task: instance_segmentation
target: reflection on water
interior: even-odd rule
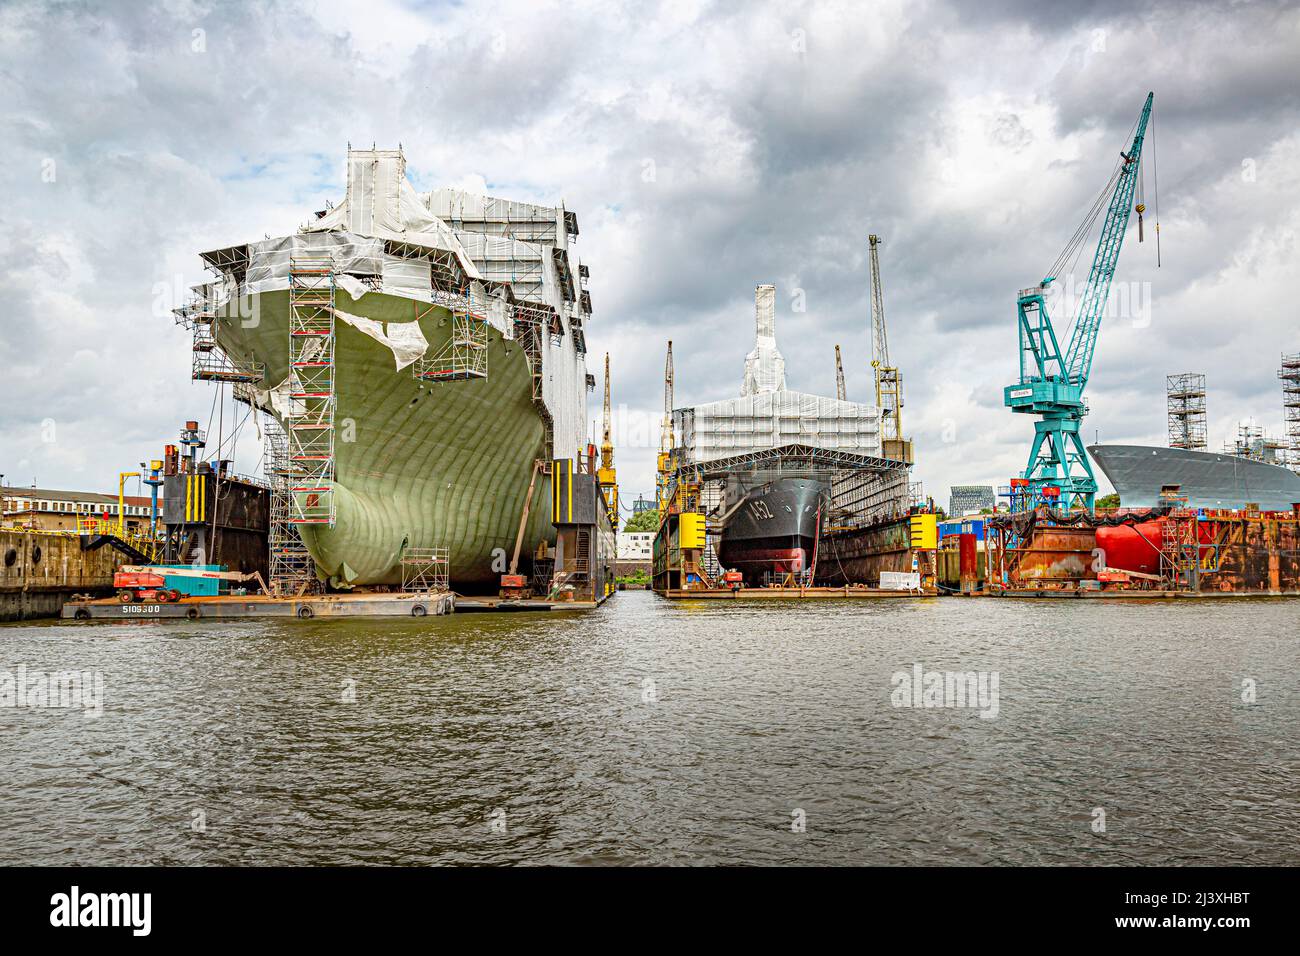
[[[626,592],[590,614],[470,615],[409,621],[168,622],[0,626],[0,673],[85,670],[104,676],[103,715],[89,718],[79,709],[0,707],[0,754],[7,777],[0,797],[1,863],[351,864],[504,863],[1297,863],[1300,602],[1234,601],[1129,604],[940,599],[791,603],[670,603],[646,592]],[[972,707],[909,707],[914,669],[918,703],[930,672],[975,672],[996,680],[996,717]]]

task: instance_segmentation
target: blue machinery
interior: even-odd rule
[[[1136,209],[1142,240],[1143,190],[1139,188],[1141,150],[1155,94],[1149,93],[1135,128],[1130,150],[1122,154],[1113,176],[1045,278],[1037,286],[1021,291],[1018,297],[1020,380],[1004,390],[1004,404],[1015,412],[1038,415],[1032,447],[1013,502],[1013,510],[1026,510],[1045,504],[1092,509],[1097,485],[1079,430],[1087,409],[1083,395],[1089,376],[1097,337],[1131,210]],[[1044,298],[1044,291],[1076,260],[1109,191],[1110,199],[1089,276],[1083,290],[1066,351],[1063,355]],[[1136,207],[1132,205],[1136,187],[1139,197]]]

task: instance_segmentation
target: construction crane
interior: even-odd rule
[[[872,366],[874,373],[877,406],[881,409],[882,450],[885,458],[909,462],[913,461],[911,442],[904,438],[901,423],[901,411],[903,404],[900,370],[890,362],[888,347],[878,252],[878,246],[882,241],[878,235],[868,235],[872,301],[873,355]]]
[[[597,471],[597,479],[604,496],[613,529],[617,530],[619,517],[617,476],[614,465],[614,452],[611,434],[611,405],[610,360],[609,353],[605,354],[605,363],[602,442],[600,448],[600,466]]]
[[[1013,508],[1024,511],[1045,503],[1093,509],[1097,485],[1079,430],[1088,409],[1083,395],[1090,373],[1099,329],[1133,204],[1134,191],[1138,183],[1143,142],[1153,103],[1153,93],[1149,93],[1134,129],[1129,151],[1121,152],[1115,171],[1047,275],[1034,287],[1020,291],[1017,299],[1020,367],[1020,381],[1004,389],[1004,404],[1014,412],[1038,415],[1033,443],[1013,501]],[[1109,201],[1087,282],[1082,291],[1066,350],[1062,352],[1043,295],[1062,273],[1072,268],[1109,193]],[[1146,206],[1138,206],[1139,219]]]
[[[657,501],[661,519],[668,507],[667,495],[671,469],[670,459],[674,444],[672,416],[674,372],[673,368],[672,343],[669,339],[667,346],[667,352],[664,377],[664,414],[661,426],[661,445],[657,463]]]
[[[836,396],[839,401],[846,401],[847,397],[846,392],[846,387],[841,357],[841,350],[838,344],[835,347],[836,381]]]

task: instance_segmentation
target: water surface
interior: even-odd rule
[[[110,864],[815,864],[1295,864],[1300,857],[1300,601],[1237,600],[1124,603],[935,599],[790,603],[669,602],[646,592],[625,592],[592,613],[471,615],[394,621],[39,623],[0,626],[0,672],[79,669],[104,675],[103,715],[48,708],[0,707],[0,864]],[[978,708],[899,708],[892,677],[915,666],[998,675],[997,717],[981,718]]]

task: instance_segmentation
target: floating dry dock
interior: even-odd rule
[[[937,596],[939,592],[932,588],[913,590],[887,589],[860,586],[818,587],[794,587],[719,588],[695,590],[672,590],[659,592],[662,596],[675,599],[734,600],[814,600],[818,599],[899,598]]]
[[[1000,596],[1162,597],[1289,596],[1300,594],[1300,504],[1287,511],[1189,509],[1177,507],[1101,515],[1044,508],[991,518],[988,524],[987,592]]]

